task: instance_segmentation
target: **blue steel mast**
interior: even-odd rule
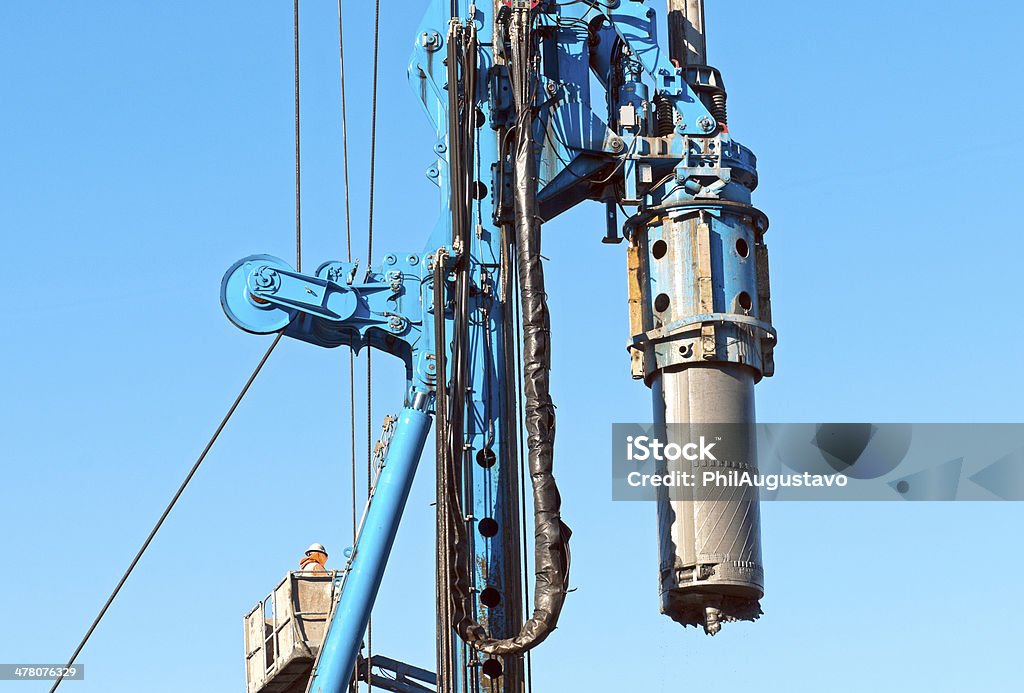
[[[589,198],[608,207],[607,242],[620,242],[616,207],[632,210],[622,228],[627,246],[633,374],[653,388],[656,421],[685,422],[724,412],[728,421],[753,422],[752,384],[770,371],[774,332],[770,325],[764,215],[749,205],[756,182],[754,155],[728,135],[720,74],[703,64],[674,62],[662,47],[656,13],[646,2],[630,0],[539,1],[505,0],[482,6],[460,0],[432,0],[418,31],[408,77],[437,133],[426,178],[438,187],[442,213],[422,247],[387,254],[377,266],[329,261],[305,275],[271,256],[251,256],[236,263],[225,276],[221,299],[233,323],[257,335],[276,332],[323,347],[373,348],[401,358],[407,368],[403,407],[386,448],[308,691],[334,693],[347,689],[432,418],[437,418],[438,538],[438,690],[471,693],[484,689],[523,690],[522,653],[546,638],[556,624],[567,587],[569,530],[561,521],[551,465],[555,418],[546,386],[550,355],[540,247],[540,225]],[[712,504],[663,500],[659,505],[663,610],[678,621],[716,632],[722,621],[757,617],[762,586],[755,496],[744,496],[725,506],[744,510],[716,516]],[[518,506],[521,452],[525,455],[534,495],[536,587],[531,615],[523,609]],[[685,409],[695,398],[740,405]]]

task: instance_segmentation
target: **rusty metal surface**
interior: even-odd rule
[[[646,333],[651,327],[645,317],[649,314],[645,309],[643,282],[640,257],[641,250],[635,243],[630,243],[627,249],[627,262],[628,310],[630,333],[634,335]],[[634,379],[642,379],[647,369],[646,364],[648,349],[631,349],[631,374]]]

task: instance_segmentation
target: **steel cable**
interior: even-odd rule
[[[279,332],[251,374],[204,448],[196,461],[159,518],[139,550],[99,612],[67,663],[65,670],[72,666],[140,560],[168,516],[205,459],[272,353],[281,340],[284,332]],[[50,689],[50,693],[54,693],[64,678],[63,670]]]
[[[296,271],[301,272],[302,247],[301,224],[301,178],[300,103],[300,75],[299,52],[299,0],[293,0],[293,35],[294,57],[294,120],[295,132],[294,136],[295,144],[295,217],[296,239]]]
[[[375,0],[371,110],[370,155],[369,168],[369,194],[367,240],[367,271],[372,271],[374,217],[377,114],[380,35],[380,0]],[[369,495],[369,476],[372,471],[372,350],[367,348],[366,392],[367,398],[367,459],[368,491]],[[367,690],[372,692],[372,611],[367,627]]]
[[[343,166],[344,204],[344,222],[346,241],[346,261],[352,263],[352,235],[350,201],[347,113],[345,78],[344,36],[342,0],[337,1],[339,49],[339,61]],[[351,465],[351,495],[352,541],[354,546],[357,534],[356,447],[355,386],[355,356],[353,351],[349,350],[350,447]]]

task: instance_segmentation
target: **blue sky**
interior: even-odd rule
[[[4,259],[5,327],[0,346],[0,590],[4,594],[0,662],[61,662],[73,647],[268,342],[231,327],[217,303],[219,277],[235,259],[258,251],[291,258],[294,241],[291,2],[133,3],[95,1],[0,4],[0,250]],[[1024,180],[1017,25],[1024,19],[1020,3],[985,1],[958,8],[934,2],[756,3],[708,0],[709,54],[730,88],[730,130],[759,156],[762,183],[754,199],[770,216],[777,375],[757,389],[762,421],[1021,421],[1020,222],[1015,203]],[[602,245],[602,209],[587,205],[548,225],[544,240],[554,329],[553,386],[559,413],[557,470],[574,539],[573,591],[558,631],[533,657],[536,688],[675,690],[694,686],[771,691],[1010,690],[1023,631],[1017,613],[1020,504],[767,504],[763,511],[767,593],[761,622],[728,627],[713,640],[657,615],[655,510],[646,504],[611,503],[606,469],[612,422],[647,419],[650,394],[628,376],[624,249]],[[292,567],[310,541],[322,541],[338,559],[350,536],[347,356],[289,341],[278,351],[82,656],[88,680],[61,686],[81,692],[243,690],[242,615]],[[405,67],[420,11],[407,2],[383,3],[376,251],[418,249],[436,216],[435,193],[422,173],[431,160],[432,131],[405,83]],[[302,10],[304,231],[306,264],[344,257],[335,3],[306,1]],[[376,651],[425,666],[433,662],[432,477],[423,465],[374,617]],[[347,45],[356,255],[365,257],[372,3],[346,3]],[[398,364],[375,358],[374,424],[401,405],[402,379]],[[0,682],[0,690],[47,690],[42,684]]]

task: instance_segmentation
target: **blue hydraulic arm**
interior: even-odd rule
[[[401,411],[371,492],[371,500],[349,559],[339,600],[319,655],[309,689],[310,693],[338,693],[347,690],[352,677],[351,672],[357,657],[415,474],[431,424],[431,416],[425,411],[428,399],[425,395]]]
[[[423,349],[433,350],[431,336],[422,332],[423,317],[420,292],[432,292],[433,254],[406,254],[400,261],[397,255],[386,255],[381,271],[368,271],[358,283],[356,264],[325,263],[313,277],[297,273],[276,257],[262,255],[245,258],[231,267],[222,283],[221,301],[227,316],[241,328],[259,335],[284,329],[288,336],[325,347],[347,344],[357,349],[367,345],[396,355],[406,363],[408,376],[406,404],[391,428],[386,425],[377,471],[366,510],[348,560],[338,602],[322,644],[308,691],[312,693],[340,693],[347,691],[379,587],[432,421],[434,359],[425,357]]]

